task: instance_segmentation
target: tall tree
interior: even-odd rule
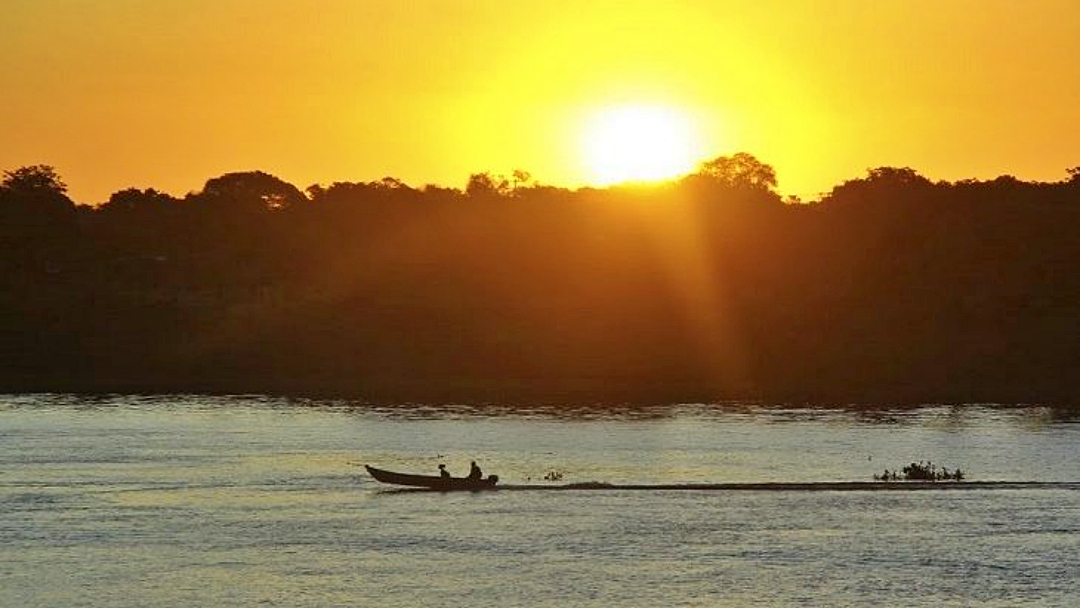
[[[270,174],[260,171],[228,173],[206,181],[201,197],[208,199],[223,201],[244,209],[285,210],[307,201],[305,195],[296,187]]]
[[[67,186],[61,179],[54,167],[47,165],[26,166],[10,171],[4,171],[4,178],[0,187],[11,192],[27,194],[43,194],[47,193],[64,194],[67,190]]]
[[[7,255],[37,257],[52,262],[71,254],[75,249],[71,246],[76,239],[77,225],[75,205],[65,194],[67,188],[54,168],[47,165],[35,165],[4,172],[4,177],[0,185],[0,242],[18,243],[8,251]]]
[[[495,176],[487,172],[470,175],[465,190],[466,194],[470,197],[504,196],[510,192],[510,184],[509,180],[502,176]]]
[[[740,152],[730,156],[720,156],[701,164],[695,176],[704,177],[730,187],[737,187],[768,190],[772,192],[777,186],[777,176],[773,167],[759,160],[749,153]]]

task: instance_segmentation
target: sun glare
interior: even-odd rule
[[[583,134],[582,149],[591,181],[598,185],[608,185],[626,182],[644,182],[668,179],[690,172],[700,159],[700,144],[688,116],[671,108],[659,106],[621,106],[601,110],[588,120]]]

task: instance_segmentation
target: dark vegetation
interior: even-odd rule
[[[882,475],[874,475],[874,479],[880,481],[963,481],[965,477],[963,472],[959,468],[950,471],[947,467],[939,468],[931,462],[922,461],[918,463],[913,462],[903,467],[898,471],[890,471],[886,468]]]
[[[877,168],[808,204],[779,197],[773,170],[745,153],[708,162],[698,173],[660,187],[569,190],[536,184],[520,171],[510,178],[475,174],[464,190],[435,187],[414,188],[394,179],[311,187],[304,191],[263,172],[231,173],[209,180],[202,191],[178,198],[152,190],[124,189],[97,206],[75,205],[52,167],[39,166],[7,171],[0,194],[0,391],[267,392],[410,401],[583,401],[661,402],[736,399],[889,404],[931,402],[1070,402],[1080,393],[1080,169],[1057,183],[1032,183],[1005,176],[989,181],[931,182],[908,168]]]

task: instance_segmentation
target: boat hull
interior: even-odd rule
[[[498,480],[497,476],[490,476],[480,479],[457,478],[453,477],[445,478],[440,476],[397,473],[365,465],[366,470],[377,481],[388,484],[402,486],[422,488],[444,491],[475,491],[495,488]]]

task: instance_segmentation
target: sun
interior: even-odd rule
[[[603,109],[589,118],[582,135],[582,151],[591,182],[600,186],[628,182],[644,182],[664,180],[690,172],[700,159],[700,145],[689,116],[667,106],[628,105]]]

